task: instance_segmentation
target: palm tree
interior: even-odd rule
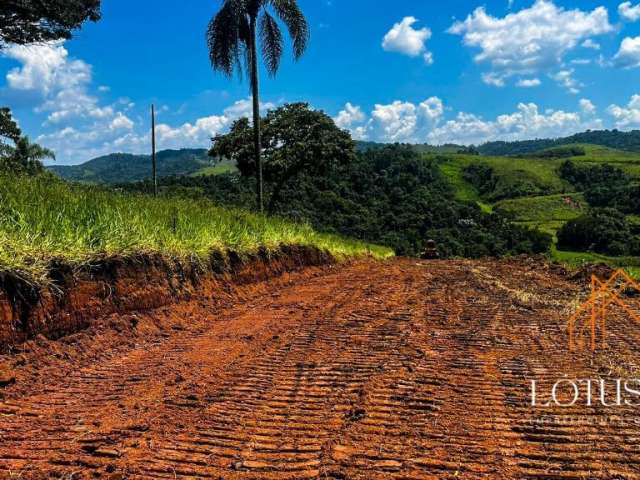
[[[15,143],[15,147],[9,147],[3,150],[5,155],[0,155],[0,167],[19,173],[25,173],[30,175],[34,175],[45,171],[41,161],[47,158],[55,159],[54,152],[37,144],[31,143],[28,137],[22,135]]]
[[[296,0],[225,0],[222,8],[210,21],[207,33],[207,40],[212,67],[230,77],[236,69],[241,76],[244,70],[250,76],[253,101],[253,122],[255,161],[257,172],[257,199],[259,210],[263,212],[263,188],[261,150],[259,95],[258,58],[256,35],[260,35],[262,55],[268,72],[273,77],[277,72],[284,49],[283,36],[279,25],[274,17],[278,17],[287,28],[292,41],[294,59],[299,59],[306,49],[309,37],[309,29],[305,18],[298,6]]]

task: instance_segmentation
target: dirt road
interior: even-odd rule
[[[566,323],[568,312],[585,289],[539,263],[499,261],[424,262],[398,259],[388,263],[363,262],[343,267],[317,269],[273,282],[221,293],[222,301],[195,301],[138,315],[111,318],[111,324],[55,342],[40,339],[26,344],[23,353],[0,359],[16,376],[16,383],[0,389],[0,478],[48,478],[383,479],[489,478],[530,479],[640,478],[640,407],[587,406],[581,401],[570,407],[532,408],[529,381],[538,380],[542,397],[557,378],[632,378],[637,367],[638,327],[620,315],[609,323],[609,349],[594,355],[567,352]]]

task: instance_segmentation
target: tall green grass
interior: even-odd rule
[[[250,213],[242,210],[217,207],[209,201],[172,198],[154,198],[142,195],[117,193],[96,187],[73,186],[48,175],[32,178],[0,174],[0,269],[21,271],[40,281],[44,280],[48,263],[54,258],[80,264],[97,257],[141,253],[159,253],[172,257],[205,259],[213,249],[223,250],[230,249],[242,254],[254,252],[261,247],[273,250],[284,244],[314,246],[328,251],[339,258],[367,255],[384,258],[394,254],[389,249],[314,231],[310,226]]]

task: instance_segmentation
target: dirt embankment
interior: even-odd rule
[[[52,262],[49,271],[49,286],[40,288],[10,272],[0,272],[0,352],[11,350],[14,346],[41,335],[52,340],[77,332],[115,313],[149,310],[192,298],[199,295],[214,296],[229,289],[230,284],[240,285],[269,279],[286,272],[292,272],[305,267],[331,264],[334,260],[329,254],[312,247],[284,246],[274,252],[260,251],[256,254],[241,256],[234,252],[212,252],[208,263],[171,261],[159,255],[144,255],[108,258],[75,269],[66,263]]]

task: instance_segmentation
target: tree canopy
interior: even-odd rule
[[[23,45],[71,38],[73,30],[79,28],[84,21],[98,21],[100,17],[100,0],[3,0],[0,4],[0,50],[6,44],[11,43]]]
[[[309,37],[308,23],[294,0],[225,0],[221,9],[210,22],[207,33],[207,39],[212,67],[230,77],[235,69],[249,73],[252,69],[252,55],[256,34],[260,35],[262,54],[268,71],[272,76],[277,72],[284,48],[284,39],[276,18],[280,19],[285,25],[290,35],[295,59],[300,58],[306,49]],[[268,10],[272,8],[273,14]]]
[[[41,161],[46,158],[55,158],[54,153],[50,150],[39,145],[31,143],[27,136],[22,136],[22,132],[13,118],[9,108],[0,108],[0,169],[7,170],[17,173],[33,175],[42,172],[44,168]]]
[[[331,168],[352,161],[355,157],[355,145],[348,132],[339,129],[330,117],[323,112],[311,109],[307,103],[292,103],[271,111],[261,121],[265,181],[273,185],[269,208],[272,212],[279,199],[284,185],[302,173],[310,175],[319,175]],[[252,130],[247,119],[243,118],[233,123],[229,134],[215,136],[210,155],[235,160],[242,176],[256,176],[256,165],[252,141]]]

